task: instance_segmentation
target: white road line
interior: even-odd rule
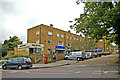
[[[102,74],[100,73],[91,73],[94,74]]]
[[[80,73],[82,71],[76,71],[78,72],[74,72],[76,73]]]
[[[112,72],[119,72],[117,71],[93,71],[96,72],[101,72],[105,73]]]

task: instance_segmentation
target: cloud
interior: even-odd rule
[[[22,41],[27,42],[27,29],[33,27],[37,25],[43,24],[47,25],[54,24],[52,25],[56,28],[58,28],[66,31],[71,29],[69,27],[70,25],[69,20],[74,20],[74,18],[79,17],[83,10],[84,4],[76,5],[75,0],[2,0],[2,2],[0,4],[0,13],[3,15],[0,15],[0,33],[1,31],[0,36],[1,40],[0,41],[2,41],[9,38],[9,36],[13,36],[15,35],[19,37]],[[75,33],[76,32],[72,30],[72,32],[73,32]]]

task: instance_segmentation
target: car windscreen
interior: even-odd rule
[[[32,62],[30,58],[25,58],[25,60],[27,63],[31,63]]]

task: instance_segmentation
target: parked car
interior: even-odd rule
[[[102,52],[102,55],[110,55],[110,52]]]
[[[85,52],[89,54],[85,57],[88,58],[93,58],[94,56],[93,52],[89,51],[87,51]]]
[[[91,58],[92,57],[91,52],[86,52],[86,59]]]
[[[85,51],[78,51],[74,52],[70,52],[67,56],[66,54],[65,59],[76,59],[78,61],[82,60],[83,61],[85,59],[86,53]]]
[[[97,58],[97,56],[98,56],[96,52],[93,52],[94,57]]]
[[[99,57],[101,57],[102,56],[102,52],[96,52]]]
[[[15,68],[19,70],[23,69],[24,68],[28,68],[32,67],[32,62],[30,58],[22,57],[18,57],[16,58],[12,58],[5,62],[2,66],[2,67],[5,71],[7,68]]]

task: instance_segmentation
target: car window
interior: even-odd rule
[[[25,60],[22,58],[18,58],[18,62],[23,62]]]
[[[30,62],[32,62],[30,58],[25,58],[25,61],[29,63]]]
[[[9,63],[13,62],[13,59],[9,59],[8,62],[11,62]]]
[[[14,57],[13,62],[18,62],[17,58],[15,58]]]

